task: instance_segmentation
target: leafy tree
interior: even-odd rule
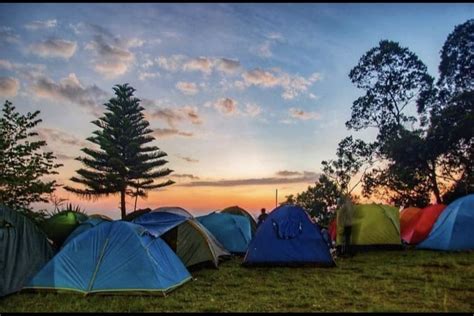
[[[33,130],[42,120],[38,118],[40,111],[28,112],[25,116],[17,112],[11,102],[5,101],[3,108],[0,123],[0,203],[19,210],[23,209],[25,213],[31,214],[30,204],[36,202],[48,202],[46,195],[54,191],[57,185],[55,180],[47,181],[41,179],[45,176],[53,175],[58,173],[55,169],[63,165],[54,163],[55,157],[52,152],[45,152],[41,149],[47,145],[46,141],[42,140],[36,140],[33,138],[39,134]],[[35,218],[41,215],[39,212]]]
[[[435,101],[436,91],[433,84],[434,80],[427,72],[427,68],[417,56],[406,48],[400,47],[398,43],[384,40],[380,42],[378,46],[368,51],[351,71],[349,77],[356,86],[366,91],[365,95],[353,102],[351,119],[346,124],[347,128],[357,130],[373,127],[378,129],[377,140],[371,144],[373,158],[382,163],[363,176],[364,195],[368,196],[377,192],[393,203],[405,205],[410,204],[420,205],[429,200],[429,194],[433,193],[438,201],[441,202],[440,185],[436,171],[439,165],[439,155],[430,150],[429,144],[426,140],[426,126],[429,121],[428,108],[434,111],[437,105]]]
[[[474,192],[474,78],[474,19],[470,19],[464,23],[455,27],[454,31],[449,35],[441,51],[441,61],[439,67],[440,78],[437,83],[438,92],[437,101],[438,106],[432,110],[430,125],[427,137],[430,148],[440,156],[441,176],[444,181],[452,184],[443,197],[445,204],[461,196]]]
[[[86,198],[96,198],[109,195],[120,194],[120,207],[122,220],[126,217],[126,195],[147,197],[147,191],[173,184],[171,180],[155,184],[155,180],[168,175],[173,171],[167,168],[160,168],[168,162],[163,159],[167,154],[155,146],[145,146],[156,139],[150,135],[153,131],[149,127],[149,122],[144,119],[143,108],[139,103],[141,101],[133,96],[135,89],[128,84],[114,86],[115,97],[111,98],[105,105],[108,111],[100,119],[91,122],[100,129],[93,132],[94,136],[87,138],[88,141],[100,148],[85,148],[81,150],[88,156],[76,158],[87,168],[82,168],[76,171],[78,175],[69,179],[86,187],[82,189],[67,186],[65,189]]]

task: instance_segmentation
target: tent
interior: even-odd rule
[[[63,247],[73,239],[84,232],[104,222],[109,222],[109,220],[106,220],[101,217],[93,216],[92,215],[89,219],[84,222],[83,222],[76,228],[74,230],[63,243],[62,246]]]
[[[218,213],[214,212],[204,216],[197,217],[197,220],[212,233],[219,242],[230,252],[236,254],[243,254],[247,251],[248,245],[252,238],[251,227],[250,220],[246,217],[238,215],[234,215],[225,213]]]
[[[405,229],[410,221],[418,215],[421,210],[421,208],[413,207],[407,207],[409,208],[405,208],[398,214],[400,214],[399,218],[400,222],[400,227],[401,235],[403,236],[405,232]]]
[[[386,205],[376,204],[364,204],[354,205],[354,209],[352,221],[351,244],[354,248],[361,250],[375,249],[379,248],[388,249],[401,249],[400,227],[399,216],[399,212],[398,208]],[[337,236],[336,245],[341,246],[343,239],[344,228],[337,226]]]
[[[443,204],[434,204],[426,207],[422,209],[407,223],[405,223],[404,227],[401,227],[401,236],[402,240],[409,244],[417,244],[422,241],[427,237],[433,226],[436,220],[444,209],[447,207]]]
[[[63,243],[76,227],[77,227],[83,222],[87,221],[88,217],[87,215],[79,212],[69,211],[64,211],[54,215],[46,220],[42,225],[43,230],[45,231],[48,236],[54,243],[58,247],[62,245]]]
[[[437,219],[427,238],[419,244],[416,248],[421,249],[450,250],[454,251],[465,250],[474,250],[474,193],[466,196],[459,198],[448,205],[442,212]]]
[[[138,225],[123,221],[112,221],[98,225],[73,239],[29,282],[25,289],[67,291],[76,291],[84,294],[99,293],[116,293],[120,292],[135,293],[165,293],[170,291],[190,280],[191,276],[181,261],[161,238],[157,238],[149,234],[146,229]]]
[[[238,215],[247,217],[250,221],[251,226],[252,236],[254,235],[257,228],[257,223],[253,216],[248,212],[244,209],[238,206],[232,206],[226,208],[221,211],[221,213],[226,213],[234,215]]]
[[[154,211],[144,214],[132,221],[144,227],[155,236],[159,236],[163,238],[188,268],[211,262],[216,267],[218,266],[220,257],[224,257],[230,255],[225,249],[208,230],[195,219],[187,216],[182,212],[169,212],[163,210],[159,211]]]
[[[5,206],[0,206],[0,297],[20,290],[48,261],[53,255],[53,251],[49,243],[45,234],[30,220],[24,215]]]
[[[128,221],[132,221],[137,218],[145,214],[152,212],[163,212],[172,213],[183,216],[187,218],[194,218],[192,217],[194,216],[184,209],[180,207],[161,207],[153,210],[149,208],[141,209],[132,212],[126,215],[124,220]]]
[[[334,266],[335,264],[331,255],[329,248],[322,235],[319,226],[313,222],[305,210],[298,206],[294,205],[282,205],[273,210],[266,219],[260,226],[250,244],[244,259],[244,265],[302,265],[306,264],[326,266]]]

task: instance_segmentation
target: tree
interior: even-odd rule
[[[382,164],[374,168],[363,177],[364,196],[368,196],[376,192],[380,192],[393,203],[414,203],[418,205],[430,200],[428,194],[433,193],[439,203],[441,200],[440,185],[437,172],[439,155],[432,151],[429,144],[426,140],[426,127],[429,122],[429,110],[436,111],[436,90],[433,84],[434,80],[427,72],[427,68],[417,56],[406,48],[400,47],[398,43],[384,40],[380,42],[378,47],[371,49],[362,57],[357,66],[352,69],[349,75],[352,82],[359,88],[366,90],[366,94],[353,102],[351,119],[345,123],[348,128],[357,130],[373,127],[378,129],[377,139],[372,145],[373,155]],[[417,111],[410,115],[409,108],[413,105]]]
[[[69,179],[74,182],[83,185],[83,189],[66,186],[65,189],[86,198],[95,198],[111,195],[120,194],[120,207],[122,220],[126,217],[126,195],[147,197],[147,191],[173,184],[171,180],[155,184],[155,180],[168,175],[173,171],[167,168],[159,168],[169,162],[163,159],[167,154],[155,146],[145,146],[155,140],[150,134],[154,131],[149,128],[149,122],[144,119],[143,108],[139,103],[141,101],[133,96],[135,89],[127,84],[114,86],[115,97],[111,98],[105,105],[108,111],[100,119],[91,122],[100,129],[93,132],[94,136],[86,139],[95,145],[96,149],[86,148],[81,149],[88,156],[75,158],[87,168],[81,168],[75,172],[79,175]]]
[[[59,173],[55,169],[63,165],[54,163],[55,157],[52,152],[45,152],[41,150],[48,144],[43,140],[36,140],[32,139],[39,134],[33,130],[42,120],[38,118],[40,111],[28,112],[25,116],[17,112],[11,102],[5,101],[2,111],[2,117],[0,123],[0,203],[8,206],[14,209],[22,210],[27,213],[31,213],[30,204],[36,202],[48,202],[46,194],[52,193],[55,189],[57,185],[55,180],[42,180],[43,177]]]
[[[439,67],[440,78],[437,83],[438,92],[437,101],[438,106],[431,111],[431,117],[430,126],[427,137],[430,147],[440,156],[441,176],[443,180],[452,184],[443,197],[446,203],[461,196],[474,192],[474,78],[473,74],[474,64],[474,19],[471,19],[460,25],[456,26],[445,42],[441,51],[441,61]]]

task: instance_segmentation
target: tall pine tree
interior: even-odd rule
[[[126,195],[135,196],[146,196],[146,191],[174,184],[172,180],[158,183],[154,180],[168,175],[173,171],[167,168],[159,168],[169,162],[163,159],[167,154],[155,146],[145,146],[156,139],[150,135],[153,131],[149,127],[149,122],[144,119],[143,108],[139,103],[141,101],[133,96],[135,89],[127,84],[123,85],[116,85],[113,89],[116,95],[105,104],[107,111],[104,116],[93,122],[100,129],[93,132],[94,136],[86,139],[99,147],[99,149],[83,148],[82,151],[88,156],[75,158],[84,164],[86,168],[82,168],[76,171],[78,175],[69,180],[84,185],[83,189],[66,186],[65,189],[86,198],[96,198],[113,194],[120,194],[121,219],[126,217],[126,205],[125,201]]]

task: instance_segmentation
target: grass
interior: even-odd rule
[[[336,268],[294,267],[243,268],[240,264],[243,258],[236,258],[222,263],[219,269],[203,269],[192,273],[194,280],[186,284],[165,296],[134,296],[130,295],[110,296],[83,296],[79,294],[35,293],[18,293],[0,299],[0,312],[183,312],[187,311],[208,312],[327,312],[341,311],[362,312],[474,312],[474,252],[454,253],[414,250],[359,253],[351,258],[338,258]]]

